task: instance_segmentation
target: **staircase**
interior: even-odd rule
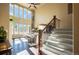
[[[70,29],[56,29],[53,31],[52,32],[49,36],[45,41],[43,44],[43,47],[41,48],[42,52],[48,55],[72,55],[73,54],[72,51],[72,45],[73,47],[72,42],[72,30]]]

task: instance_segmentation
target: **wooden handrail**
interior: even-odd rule
[[[53,18],[46,26],[43,30],[40,30],[38,31],[39,34],[38,34],[38,55],[41,55],[42,53],[40,49],[41,47],[43,45],[41,44],[43,42],[41,40],[42,39],[42,33],[52,23],[55,29],[56,28],[56,20],[61,21],[59,19],[56,18],[56,16],[53,17]],[[52,22],[53,22],[53,23]]]
[[[53,16],[53,18],[46,26],[42,31],[44,31],[52,22],[53,21],[54,21],[54,25],[56,28],[56,16]]]

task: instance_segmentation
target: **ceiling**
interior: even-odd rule
[[[19,5],[21,5],[27,8],[31,5],[28,3],[19,3]],[[38,5],[36,5],[37,9],[45,5],[45,3],[41,3]],[[34,9],[35,11],[35,8],[33,7],[29,9]]]

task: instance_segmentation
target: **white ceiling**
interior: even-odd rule
[[[31,5],[28,3],[18,3],[21,5],[27,8]],[[45,5],[45,3],[41,3],[38,5],[36,5],[37,9]],[[30,9],[34,9],[36,8],[32,8]]]

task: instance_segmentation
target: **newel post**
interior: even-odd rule
[[[42,30],[39,30],[38,33],[39,33],[38,36],[38,55],[41,55],[42,54],[41,49],[40,50],[42,43],[41,45],[42,39],[41,41],[42,35]]]
[[[56,16],[53,17],[54,23],[54,28],[56,28],[56,18],[57,20]]]

